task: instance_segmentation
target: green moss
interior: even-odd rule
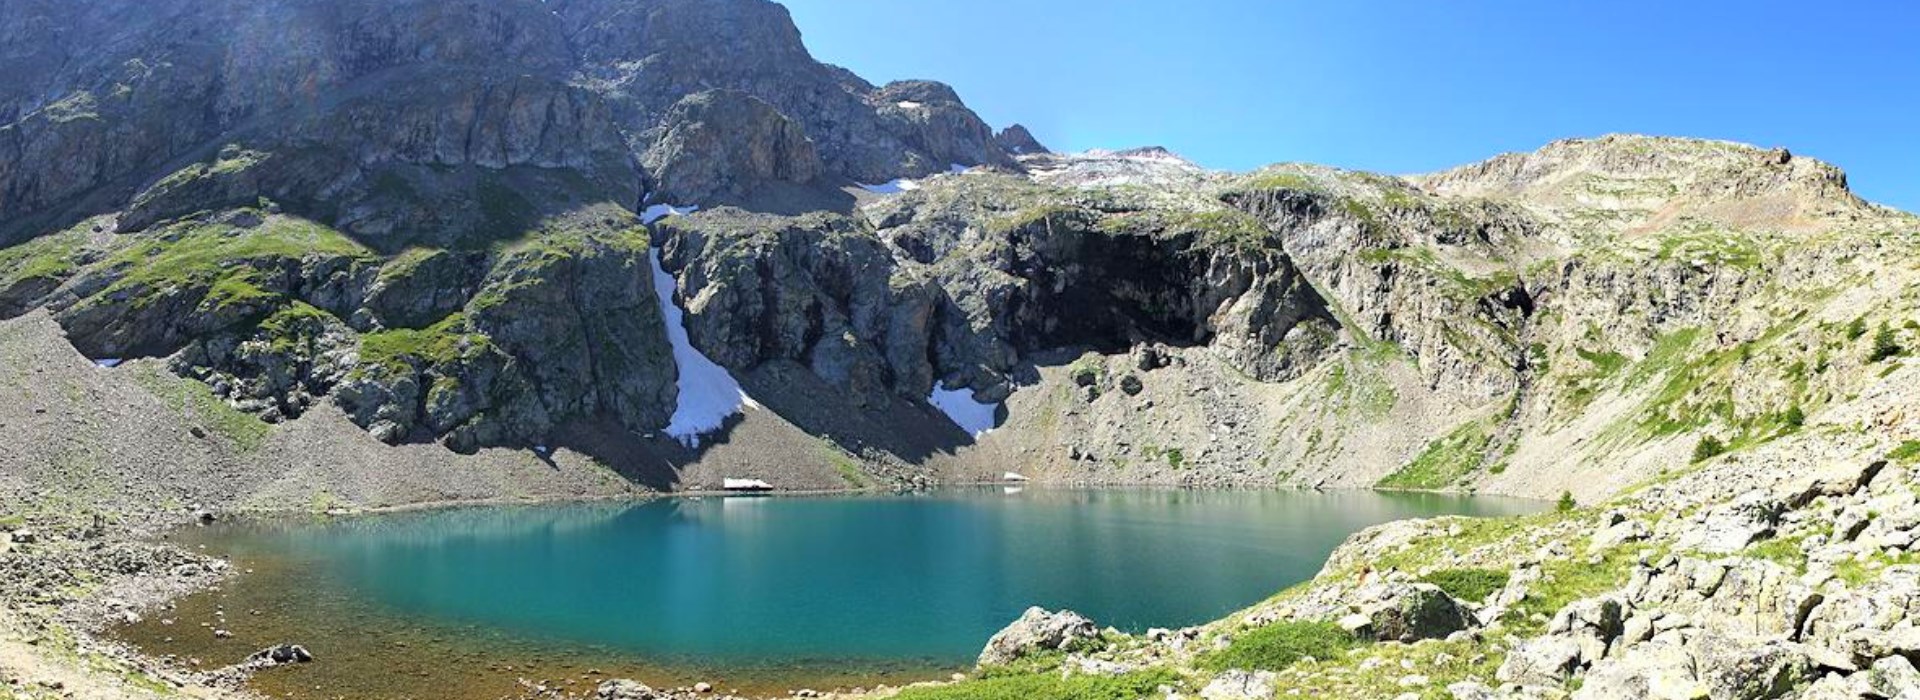
[[[1229,669],[1281,671],[1307,657],[1322,659],[1334,658],[1364,643],[1333,622],[1283,621],[1245,631],[1233,637],[1226,648],[1206,653],[1196,661],[1199,667],[1216,672]]]
[[[383,281],[408,278],[413,275],[423,263],[445,253],[443,249],[414,246],[407,248],[392,257],[383,264],[378,274],[378,279]]]
[[[1434,572],[1422,577],[1421,580],[1439,587],[1451,596],[1462,601],[1475,602],[1484,600],[1494,592],[1503,589],[1508,583],[1510,577],[1508,571],[1496,569],[1448,569]]]
[[[421,367],[453,365],[479,356],[493,349],[491,339],[484,334],[472,330],[464,314],[456,313],[425,329],[395,329],[372,332],[361,336],[360,359],[363,367],[384,367],[396,373],[408,373]]]
[[[1486,460],[1492,437],[1484,421],[1475,420],[1461,426],[1442,439],[1433,442],[1416,458],[1379,482],[1379,488],[1425,490],[1446,488],[1455,484],[1482,465]]]
[[[336,319],[327,312],[300,301],[295,301],[282,307],[261,321],[257,328],[259,335],[267,339],[276,353],[288,353],[299,345],[311,342],[327,324]]]

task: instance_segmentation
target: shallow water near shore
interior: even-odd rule
[[[1077,610],[1103,624],[1133,632],[1207,622],[1311,577],[1338,542],[1359,529],[1390,520],[1447,514],[1502,515],[1539,511],[1544,504],[1526,500],[1413,493],[956,488],[915,495],[672,498],[641,502],[476,507],[334,519],[302,518],[185,529],[172,537],[252,570],[117,632],[148,653],[198,659],[204,669],[229,664],[273,642],[303,643],[320,659],[315,663],[266,671],[255,678],[255,688],[282,697],[422,698],[501,697],[517,693],[519,678],[582,690],[607,677],[634,677],[659,687],[710,681],[718,687],[759,694],[925,680],[967,668],[987,638],[1031,605]]]

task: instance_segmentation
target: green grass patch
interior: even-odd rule
[[[0,291],[19,282],[35,279],[62,279],[75,269],[73,256],[86,239],[81,226],[57,233],[38,237],[6,248],[0,248]]]
[[[199,423],[208,430],[227,439],[239,451],[244,453],[256,451],[272,431],[272,427],[254,415],[240,411],[213,394],[211,389],[203,383],[168,374],[152,364],[142,364],[132,375],[137,383],[159,398],[178,414],[190,421]]]
[[[1510,577],[1508,571],[1495,569],[1451,569],[1433,572],[1419,579],[1432,584],[1457,599],[1470,602],[1478,602],[1484,600],[1494,592],[1503,589],[1508,583]]]
[[[1605,553],[1599,563],[1591,563],[1584,558],[1547,561],[1542,566],[1542,578],[1530,587],[1527,596],[1509,614],[1515,633],[1526,637],[1544,630],[1544,623],[1535,616],[1550,617],[1571,602],[1601,594],[1627,585],[1639,557],[1638,549],[1630,547],[1617,547]]]
[[[1226,648],[1206,653],[1196,661],[1199,667],[1216,672],[1229,669],[1281,671],[1307,657],[1319,659],[1337,658],[1350,649],[1361,646],[1365,643],[1332,622],[1284,621],[1244,631],[1234,637]]]
[[[1899,462],[1911,462],[1920,457],[1920,440],[1908,440],[1903,442],[1888,453],[1888,459]]]
[[[1483,421],[1475,420],[1461,426],[1448,435],[1429,444],[1419,456],[1379,482],[1377,486],[1381,488],[1421,490],[1441,489],[1454,485],[1484,463],[1492,438]]]
[[[1017,698],[1024,700],[1134,700],[1159,696],[1157,689],[1163,685],[1178,685],[1181,679],[1171,671],[1163,669],[1151,669],[1114,676],[1100,675],[1075,675],[1063,678],[1057,673],[1041,673],[993,676],[938,686],[905,688],[895,697],[899,700],[1006,700]]]
[[[107,265],[124,268],[127,273],[100,295],[109,298],[122,291],[134,294],[136,307],[169,290],[206,288],[203,308],[214,310],[233,304],[258,302],[275,296],[260,287],[261,267],[280,261],[298,261],[315,255],[371,258],[374,253],[338,231],[307,220],[283,216],[268,216],[260,225],[249,228],[193,220],[173,225],[113,256]]]
[[[472,330],[464,314],[456,313],[425,329],[396,329],[373,332],[361,336],[360,355],[362,366],[380,366],[399,373],[409,373],[418,367],[451,365],[482,355],[493,348],[491,340],[487,335]]]

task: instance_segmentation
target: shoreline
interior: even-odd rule
[[[217,575],[182,579],[171,570],[157,568],[112,577],[81,596],[55,606],[46,619],[50,623],[67,625],[74,638],[74,646],[106,654],[136,670],[178,685],[201,684],[239,694],[234,697],[261,697],[242,675],[192,668],[175,659],[149,653],[113,633],[131,617],[165,613],[191,596],[221,589],[252,570],[227,555],[209,554],[177,541],[179,532],[208,524],[189,511],[159,518],[153,512],[135,527],[104,537],[104,544],[139,548],[158,558],[192,558]],[[742,493],[722,491],[701,491],[625,495],[471,499],[403,504],[368,508],[315,510],[287,509],[242,510],[216,515],[214,523],[306,517],[330,519],[466,508],[609,503],[647,503],[663,499],[747,496],[762,498],[879,495],[912,492],[869,488]],[[937,488],[974,488],[1017,487],[1044,490],[1097,490],[1131,488],[1176,491],[1262,491],[1321,492],[1327,489],[1194,487],[1160,484],[1113,485],[978,481],[943,484]],[[773,695],[763,688],[751,697],[787,697],[805,688],[783,686]],[[930,667],[926,673],[906,673],[926,679],[942,678],[950,669]],[[1339,489],[1343,491],[1379,491],[1375,489]],[[1463,498],[1469,494],[1438,494]]]

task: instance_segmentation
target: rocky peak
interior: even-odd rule
[[[1513,153],[1415,179],[1428,192],[1449,196],[1523,200],[1535,210],[1557,215],[1578,209],[1612,211],[1611,226],[1623,231],[1660,230],[1695,219],[1736,228],[1812,229],[1865,214],[1869,207],[1848,190],[1844,173],[1830,164],[1794,155],[1784,149],[1764,149],[1739,143],[1686,138],[1616,134],[1590,139],[1564,139],[1530,153]]]
[[[1015,124],[1002,130],[996,134],[995,139],[1002,149],[1015,156],[1024,155],[1044,155],[1052,152],[1039,142],[1023,125]]]

